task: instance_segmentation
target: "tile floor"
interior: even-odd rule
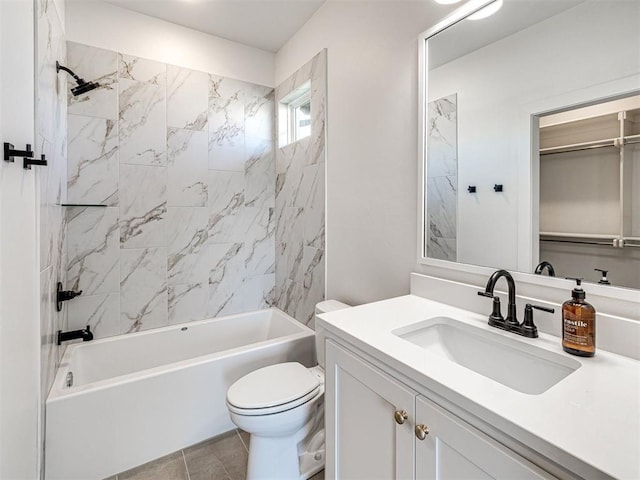
[[[105,480],[245,480],[249,440],[249,434],[240,430],[236,430],[205,441],[114,476]],[[324,480],[324,470],[313,476],[310,480]]]

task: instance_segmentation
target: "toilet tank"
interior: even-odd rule
[[[318,363],[323,369],[325,366],[325,347],[324,342],[325,338],[324,329],[320,328],[316,322],[315,324],[316,328],[315,333],[316,351]],[[334,300],[326,300],[316,304],[315,311],[315,315],[331,312],[351,307],[350,305]]]

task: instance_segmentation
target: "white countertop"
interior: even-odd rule
[[[328,335],[349,343],[423,386],[447,398],[455,397],[459,406],[553,460],[563,462],[569,455],[584,464],[577,474],[591,476],[597,471],[615,478],[640,480],[640,362],[632,359],[597,349],[595,357],[587,358],[569,355],[562,350],[561,341],[558,337],[542,334],[537,339],[529,339],[488,326],[487,317],[412,295],[408,295],[320,315],[315,328],[325,329]],[[438,316],[446,316],[511,339],[515,342],[523,342],[577,360],[582,366],[542,394],[534,395],[521,393],[459,365],[429,353],[424,349],[391,333],[395,329]]]

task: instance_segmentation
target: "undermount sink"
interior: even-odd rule
[[[525,394],[541,394],[579,368],[581,364],[576,360],[488,331],[480,329],[448,317],[437,317],[394,330],[393,334],[423,348],[430,353],[444,358],[450,361]]]

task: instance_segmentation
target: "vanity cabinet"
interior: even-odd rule
[[[328,478],[345,479],[411,479],[414,474],[414,456],[413,426],[415,422],[415,392],[332,342],[326,341],[325,399],[327,461],[325,474]]]
[[[555,478],[425,397],[331,340],[326,341],[326,431],[327,439],[326,478],[339,480],[368,479],[478,479],[502,478],[519,479],[548,479]]]
[[[416,401],[416,420],[415,479],[470,479],[479,480],[496,478],[509,479],[550,479],[554,477],[538,468],[531,463],[495,441],[475,428],[443,409],[423,396],[417,396]]]

